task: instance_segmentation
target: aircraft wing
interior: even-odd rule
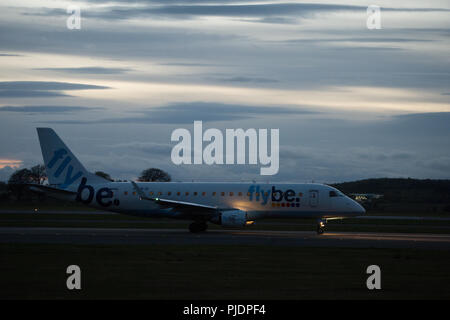
[[[147,197],[145,194],[134,181],[131,181],[132,185],[139,196],[141,200],[145,200],[152,201],[158,204],[180,210],[194,211],[200,214],[204,213],[205,214],[217,213],[219,209],[218,207],[214,206],[203,205],[201,204],[189,202],[181,201],[166,199],[162,199],[158,197],[153,198],[151,197]]]

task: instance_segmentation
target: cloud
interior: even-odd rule
[[[144,142],[134,141],[130,141],[130,142],[114,144],[108,146],[108,149],[113,149],[122,152],[126,150],[139,153],[143,153],[147,155],[150,154],[154,157],[159,157],[157,158],[164,157],[167,161],[167,156],[170,155],[173,145],[166,143]]]
[[[17,168],[22,165],[22,162],[24,161],[11,159],[0,158],[0,169],[4,168],[5,167]]]
[[[79,67],[77,68],[37,68],[34,70],[53,71],[80,74],[121,74],[126,73],[133,70],[129,68],[117,68],[95,67]]]
[[[37,90],[28,90],[30,91],[24,90],[0,90],[0,97],[5,98],[18,98],[39,97],[68,97],[71,96],[60,92],[45,91]]]
[[[138,116],[128,117],[108,118],[96,120],[61,120],[47,121],[47,123],[72,124],[91,124],[138,123],[145,124],[149,123],[162,124],[179,124],[192,123],[196,120],[209,121],[214,122],[231,121],[268,116],[287,115],[307,115],[318,114],[318,112],[306,109],[282,107],[260,106],[238,105],[209,102],[193,102],[191,103],[176,103],[165,106],[142,110],[133,112],[141,114]]]
[[[235,76],[237,77],[225,78],[221,79],[222,81],[229,82],[241,82],[260,83],[273,83],[278,82],[278,80],[266,78],[253,77]]]
[[[378,37],[356,37],[334,38],[319,38],[315,38],[295,39],[283,40],[277,42],[297,44],[302,43],[332,43],[334,42],[339,43],[346,42],[369,43],[397,43],[420,42],[432,42],[438,40],[419,38],[408,38],[382,37],[384,38]]]
[[[353,11],[357,10],[364,11],[367,7],[360,6],[344,5],[285,3],[281,3],[275,4],[272,3],[268,4],[209,4],[205,5],[201,4],[178,4],[174,5],[170,4],[160,5],[137,6],[132,5],[128,6],[111,6],[97,10],[91,10],[82,14],[86,17],[105,19],[127,19],[152,15],[153,16],[176,16],[186,18],[197,16],[216,16],[239,17],[261,17],[285,15],[306,16],[310,15],[315,12],[334,11],[343,11],[341,10]],[[66,10],[57,8],[46,8],[33,12],[26,11],[23,15],[48,16],[54,16],[67,15]]]
[[[139,6],[131,5],[111,6],[96,10],[91,10],[83,14],[86,17],[105,19],[127,19],[139,17],[143,17],[151,15],[155,17],[166,16],[175,16],[183,18],[190,18],[198,16],[244,17],[254,17],[261,18],[263,22],[268,22],[265,19],[272,17],[295,16],[296,18],[305,17],[309,17],[317,13],[329,12],[348,11],[365,12],[368,6],[326,4],[320,3],[270,3],[248,4],[224,4],[210,3],[208,4],[171,4]],[[445,8],[393,8],[383,7],[383,11],[404,12],[448,12],[450,10]],[[46,8],[33,13],[27,12],[23,15],[52,16],[68,15],[65,10],[57,8]]]
[[[9,166],[5,166],[0,168],[0,181],[7,182],[9,178],[16,170],[16,169]]]
[[[70,106],[4,106],[0,108],[0,112],[7,112],[30,113],[69,113],[83,111],[103,109],[104,108],[92,107]]]
[[[76,90],[99,89],[108,89],[108,87],[102,86],[83,84],[77,83],[59,82],[37,81],[11,81],[5,82],[0,82],[0,90],[46,90],[50,91],[59,90]]]
[[[213,66],[217,66],[217,64],[199,63],[192,63],[174,62],[169,62],[165,63],[158,63],[159,65],[170,66],[195,67],[200,67]]]
[[[30,81],[11,81],[7,82],[0,82],[0,97],[7,98],[17,98],[40,97],[66,97],[71,96],[60,91],[69,90],[76,90],[99,89],[107,89],[108,87],[75,83],[61,82]]]
[[[23,55],[16,54],[12,54],[0,53],[0,57],[16,57],[21,56]]]
[[[399,115],[395,116],[392,120],[395,122],[396,128],[424,128],[429,131],[437,133],[448,133],[450,129],[449,122],[450,124],[450,112],[436,112],[434,113],[419,113]]]
[[[419,165],[425,167],[423,168],[428,169],[437,172],[450,172],[450,158],[448,155],[447,157],[443,156],[431,159],[426,159],[419,161]]]
[[[416,110],[429,110],[438,102],[444,109],[448,100],[449,66],[447,52],[449,31],[446,13],[414,14],[411,10],[426,12],[434,9],[397,9],[400,14],[393,14],[395,9],[383,8],[383,29],[369,31],[365,28],[366,6],[331,6],[312,4],[298,4],[251,0],[246,2],[213,0],[116,0],[87,0],[82,5],[82,30],[66,29],[66,2],[58,0],[51,6],[60,6],[60,12],[40,8],[35,3],[23,8],[1,5],[0,34],[3,80],[22,80],[17,76],[30,75],[36,80],[96,83],[84,79],[104,77],[118,89],[113,94],[84,94],[80,97],[65,98],[75,90],[99,90],[105,88],[77,88],[64,86],[18,83],[0,89],[0,97],[38,97],[33,102],[17,100],[0,104],[6,107],[0,115],[0,141],[2,156],[33,162],[41,157],[34,128],[38,121],[72,125],[55,125],[58,132],[95,169],[106,169],[114,176],[134,177],[141,169],[152,166],[167,167],[176,178],[185,179],[210,176],[217,180],[259,179],[259,166],[177,167],[170,163],[170,132],[177,127],[191,128],[193,120],[216,121],[212,126],[219,128],[280,128],[280,174],[270,180],[334,181],[377,176],[448,177],[450,118],[447,114],[425,114],[410,116],[388,116],[382,111],[370,114],[356,104],[359,100],[374,105],[400,110],[407,102],[418,106]],[[354,113],[339,111],[314,114],[307,103],[321,92],[328,103],[360,110]],[[248,105],[249,95],[267,89],[280,90],[279,100],[262,101],[259,105]],[[425,6],[449,6],[440,0],[419,4]],[[155,84],[161,91],[144,91],[147,83]],[[20,12],[34,12],[42,12],[42,17],[23,16]],[[26,59],[9,59],[15,52],[27,55]],[[305,104],[300,109],[290,108],[282,103]],[[300,92],[291,100],[282,93],[296,91]],[[394,2],[399,7],[412,6],[406,1]],[[147,103],[155,107],[129,111]],[[100,112],[90,111],[98,105],[106,107]],[[210,88],[224,93],[213,96]],[[357,94],[340,95],[345,89]],[[182,103],[194,99],[199,103]],[[375,102],[369,97],[377,95]],[[278,101],[282,108],[274,107]],[[246,90],[257,87],[259,91]]]

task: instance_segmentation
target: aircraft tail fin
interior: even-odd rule
[[[109,181],[87,171],[81,163],[64,143],[52,128],[37,128],[38,135],[47,175],[49,181],[49,185],[61,189],[74,190],[78,185],[82,178],[86,178],[90,183],[95,184],[108,182]]]

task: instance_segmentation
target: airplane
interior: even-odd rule
[[[365,214],[365,209],[358,203],[331,186],[315,183],[280,183],[176,182],[112,182],[87,171],[78,159],[51,128],[37,128],[38,135],[48,179],[48,185],[31,185],[30,189],[36,192],[46,193],[51,196],[68,201],[76,201],[91,207],[123,214],[153,218],[161,217],[186,220],[190,220],[189,230],[193,233],[206,231],[209,222],[227,228],[244,228],[250,226],[257,220],[265,218],[300,218],[317,219],[317,234],[323,234],[326,222],[332,219],[342,219]]]

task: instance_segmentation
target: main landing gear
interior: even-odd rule
[[[324,233],[325,226],[326,222],[326,220],[318,220],[317,230],[317,234],[320,235]]]
[[[189,231],[192,233],[197,233],[206,231],[206,230],[208,226],[206,222],[201,222],[197,221],[192,223],[189,225]]]

